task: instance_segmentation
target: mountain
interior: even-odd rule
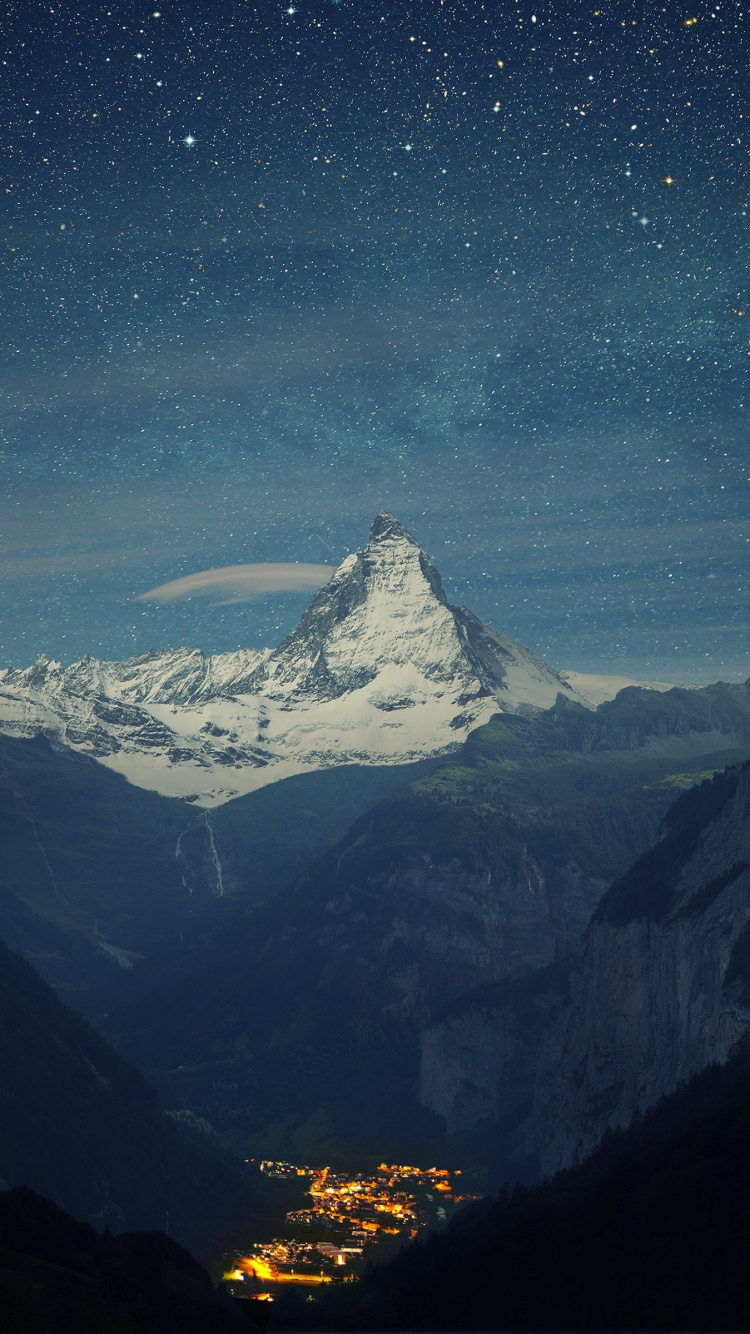
[[[678,791],[750,747],[750,693],[745,686],[717,686],[699,690],[626,690],[594,712],[560,698],[554,708],[530,715],[502,713],[474,732],[459,751],[439,761],[429,774],[391,794],[353,824],[345,837],[287,889],[232,916],[173,953],[136,967],[126,980],[129,989],[104,1022],[108,1033],[155,1082],[168,1106],[192,1108],[258,1152],[287,1153],[357,1146],[361,1151],[405,1153],[461,1135],[490,1126],[480,1151],[464,1144],[462,1152],[503,1158],[513,1148],[512,1133],[529,1113],[539,1049],[551,1020],[567,1000],[566,961],[570,961],[605,889],[648,846]]]
[[[270,1218],[264,1190],[221,1152],[216,1141],[190,1117],[173,1118],[160,1111],[154,1093],[141,1076],[92,1029],[81,1016],[63,1004],[29,964],[0,943],[0,1173],[0,1187],[27,1185],[96,1227],[115,1230],[169,1228],[177,1238],[213,1260],[257,1219]]]
[[[431,772],[439,760],[433,758],[402,765],[346,765],[290,776],[226,803],[210,812],[189,810],[190,826],[179,847],[190,865],[194,865],[209,821],[224,894],[228,899],[240,894],[246,901],[264,899],[287,887],[342,838],[355,821],[393,792]],[[199,844],[194,854],[193,843],[196,838]]]
[[[543,1171],[575,1163],[593,1148],[608,1128],[620,1128],[711,1063],[725,1061],[733,1045],[750,1030],[750,764],[730,767],[683,794],[667,814],[658,840],[604,896],[585,935],[571,975],[571,997],[547,1035],[537,1070],[534,1111],[525,1133],[540,1146]]]
[[[190,920],[207,910],[215,902],[216,880],[206,828],[197,831],[179,858],[174,853],[197,814],[182,802],[139,789],[87,757],[40,736],[29,739],[0,736],[0,840],[3,852],[0,868],[0,935],[70,999],[78,1000],[83,986],[120,968],[128,968],[159,941],[178,936]]]
[[[401,764],[455,750],[471,729],[499,710],[512,712],[550,707],[558,695],[578,699],[572,686],[533,653],[482,623],[467,609],[448,605],[438,570],[413,538],[393,516],[383,513],[374,522],[366,549],[346,557],[331,579],[314,597],[296,629],[275,651],[242,651],[209,657],[194,649],[157,650],[117,664],[87,658],[66,668],[41,656],[31,668],[0,670],[0,731],[22,737],[41,733],[100,762],[137,785],[210,807],[292,774],[344,764]]]
[[[724,1069],[713,1068],[666,1099],[630,1131],[612,1137],[582,1166],[544,1180],[532,1189],[509,1191],[459,1212],[445,1230],[408,1247],[390,1261],[370,1270],[361,1283],[321,1293],[313,1304],[286,1294],[275,1310],[275,1328],[334,1330],[724,1331],[750,1328],[750,1281],[747,1259],[750,1176],[750,1059],[741,1049]]]
[[[180,1245],[162,1233],[99,1235],[88,1225],[74,1219],[50,1201],[23,1187],[0,1193],[0,1330],[5,1334],[36,1334],[40,1331],[75,1334],[136,1334],[157,1330],[183,1334],[251,1330],[258,1328],[222,1288],[215,1289],[207,1272]]]
[[[596,1144],[607,1127],[624,1125],[678,1083],[714,1060],[722,1060],[749,1020],[735,993],[726,993],[725,970],[737,967],[733,947],[745,919],[747,826],[738,763],[747,753],[749,737],[739,750],[724,752],[731,765],[715,774],[722,753],[712,756],[707,777],[700,768],[644,789],[644,797],[675,795],[680,786],[691,784],[670,810],[658,806],[666,818],[654,845],[603,895],[580,945],[563,964],[517,984],[497,986],[461,996],[426,1027],[421,1036],[420,1098],[456,1134],[483,1123],[511,1146],[511,1156],[522,1175],[539,1162],[546,1172],[576,1162]],[[710,687],[701,702],[701,692],[689,692],[690,709],[702,708],[706,737],[713,731],[719,697],[728,690],[737,704],[746,688]],[[630,691],[584,720],[586,733],[595,734],[605,714],[619,731]],[[679,727],[678,691],[649,700]],[[653,718],[662,755],[668,739]],[[558,823],[561,854],[566,830]],[[716,804],[727,803],[720,824]],[[687,729],[673,743],[688,743]]]
[[[0,935],[72,1002],[86,1009],[88,990],[171,940],[175,941],[217,913],[236,896],[262,899],[292,880],[345,833],[351,823],[387,793],[432,768],[431,759],[406,766],[348,766],[294,776],[237,799],[211,812],[137,787],[89,757],[42,736],[26,739],[0,735]]]

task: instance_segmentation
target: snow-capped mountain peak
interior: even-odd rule
[[[432,680],[448,682],[474,674],[467,666],[453,611],[448,606],[438,572],[412,536],[393,516],[383,513],[374,522],[366,549],[346,557],[329,582],[316,593],[296,629],[271,656],[257,677],[270,695],[334,699],[373,682],[385,667],[410,668]]]
[[[366,548],[345,558],[329,581],[315,594],[294,632],[274,651],[206,655],[192,648],[153,651],[117,664],[86,658],[66,669],[41,657],[30,669],[0,671],[0,730],[29,735],[41,731],[94,757],[140,785],[212,805],[297,771],[346,763],[397,763],[447,751],[459,745],[469,730],[499,710],[551,707],[559,693],[576,698],[570,685],[533,653],[488,627],[466,609],[449,605],[438,570],[416,540],[392,514],[381,512],[374,521]]]
[[[370,547],[382,541],[397,540],[402,540],[411,545],[418,548],[418,544],[416,540],[400,522],[396,517],[383,509],[372,522],[369,535],[369,543]]]

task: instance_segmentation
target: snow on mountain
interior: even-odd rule
[[[607,675],[583,673],[570,670],[561,670],[559,674],[573,689],[582,703],[596,709],[599,704],[612,699],[623,689],[634,686],[663,693],[674,688],[674,683],[667,683],[659,681],[642,681],[620,675]]]
[[[374,522],[365,551],[347,556],[328,583],[316,593],[296,629],[276,650],[238,652],[209,656],[191,648],[154,651],[114,664],[87,658],[66,668],[41,656],[30,668],[0,670],[0,731],[23,736],[41,732],[101,762],[139,786],[213,806],[294,773],[346,763],[400,763],[456,749],[471,729],[497,712],[551,707],[559,693],[587,704],[587,698],[530,651],[482,623],[470,611],[448,605],[437,569],[412,537],[393,516],[382,512]]]

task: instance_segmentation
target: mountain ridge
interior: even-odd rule
[[[437,566],[398,520],[383,510],[374,521],[366,548],[348,555],[311,601],[295,630],[276,648],[210,655],[192,648],[153,650],[118,664],[87,657],[66,667],[41,655],[30,668],[0,670],[0,731],[19,736],[43,734],[97,760],[142,787],[210,807],[289,775],[346,763],[383,764],[406,763],[454,751],[471,730],[498,711],[520,712],[549,708],[559,695],[590,707],[587,697],[530,650],[481,622],[469,609],[449,605]]]
[[[351,822],[391,790],[429,770],[437,761],[425,759],[414,766],[339,766],[283,779],[209,812],[134,785],[90,757],[39,736],[18,738],[0,734],[0,936],[75,1004],[87,1010],[86,992],[114,972],[123,971],[170,939],[175,940],[223,910],[235,896],[266,897],[283,886],[347,831]]]
[[[573,1165],[593,1149],[608,1128],[620,1129],[710,1063],[725,1062],[734,1044],[750,1031],[750,952],[750,761],[729,767],[684,794],[667,815],[655,844],[604,895],[584,936],[571,973],[571,1000],[547,1035],[537,1071],[533,1112],[524,1133],[540,1147],[542,1169],[548,1172]]]
[[[479,1122],[521,1117],[532,1095],[536,1055],[549,1016],[562,1002],[565,985],[547,971],[570,958],[607,886],[649,845],[666,810],[694,773],[721,766],[750,745],[750,694],[745,686],[669,692],[626,691],[594,713],[570,701],[533,715],[499,714],[472,734],[464,746],[360,816],[340,841],[270,901],[254,904],[178,953],[135,969],[123,979],[127,990],[109,1009],[105,1028],[156,1082],[169,1106],[188,1106],[225,1129],[248,1135],[247,1152],[286,1155],[299,1126],[323,1126],[339,1145],[354,1139],[367,1152],[389,1134],[393,1153],[411,1152],[420,1137],[473,1133]],[[477,1019],[444,1013],[470,996]],[[527,984],[535,976],[543,989],[531,995]]]

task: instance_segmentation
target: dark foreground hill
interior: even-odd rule
[[[445,1232],[413,1245],[357,1285],[299,1307],[290,1298],[276,1312],[276,1328],[403,1330],[629,1330],[748,1330],[750,1324],[750,1054],[746,1045],[726,1067],[713,1067],[673,1094],[630,1130],[610,1137],[586,1163],[529,1189],[520,1188],[460,1213]]]
[[[169,1227],[173,1235],[203,1256],[215,1256],[228,1242],[237,1242],[247,1227],[263,1217],[263,1189],[214,1146],[212,1138],[160,1112],[153,1091],[139,1074],[75,1013],[63,1004],[29,964],[0,944],[0,1186],[28,1185],[99,1228],[142,1230]]]
[[[86,1223],[78,1222],[49,1201],[24,1188],[0,1193],[0,1331],[4,1334],[61,1334],[66,1330],[74,1334],[137,1334],[141,1331],[173,1331],[177,1334],[207,1334],[214,1331],[240,1331],[254,1328],[239,1306],[221,1289],[214,1288],[207,1272],[177,1243],[160,1232],[98,1236]]]

